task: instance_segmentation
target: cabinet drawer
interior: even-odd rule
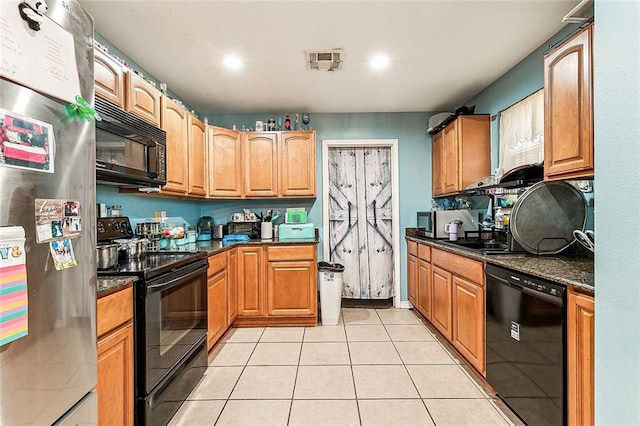
[[[429,262],[431,259],[431,247],[423,244],[418,244],[418,257],[422,260]]]
[[[209,265],[208,268],[208,278],[223,270],[226,268],[226,253],[221,253],[219,254],[213,255],[208,258]]]
[[[409,241],[407,242],[408,246],[408,254],[418,257],[418,245],[417,243],[412,241]]]
[[[439,266],[456,275],[466,278],[483,287],[484,285],[484,272],[483,263],[447,252],[435,249],[433,249],[431,258],[433,264]]]
[[[132,320],[133,314],[133,287],[127,288],[100,298],[97,301],[97,336],[99,337],[125,323]]]
[[[314,260],[315,258],[316,250],[314,245],[297,245],[283,246],[277,245],[279,246],[268,246],[267,251],[267,261],[276,261],[299,260]]]

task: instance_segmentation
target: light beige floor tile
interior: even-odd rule
[[[224,345],[212,361],[210,365],[215,366],[235,366],[246,365],[257,343],[224,343]]]
[[[292,404],[289,422],[289,426],[329,426],[347,426],[360,425],[357,405],[355,400],[294,400]]]
[[[393,308],[387,309],[378,309],[377,312],[383,324],[421,324],[419,320],[416,316],[411,310],[407,309]]]
[[[210,400],[208,401],[185,401],[169,423],[170,426],[181,426],[204,425],[214,425],[226,402],[225,400]]]
[[[258,343],[249,360],[248,365],[298,365],[302,343],[264,343]]]
[[[472,381],[462,370],[460,366],[456,365],[407,365],[406,367],[418,390],[422,398],[483,398],[484,396]]]
[[[390,338],[383,325],[346,325],[345,328],[348,341],[390,341]]]
[[[344,324],[347,325],[382,324],[381,320],[379,318],[375,309],[357,308],[343,308],[342,312]]]
[[[267,327],[261,337],[259,342],[302,342],[303,338],[304,331],[304,327]]]
[[[259,327],[255,328],[234,328],[228,333],[226,341],[235,343],[244,342],[255,343],[259,341],[264,329],[263,327]]]
[[[279,399],[292,398],[297,366],[246,366],[238,382],[231,395],[231,399]]]
[[[404,364],[456,364],[455,360],[447,352],[438,342],[427,342],[393,342],[400,355]]]
[[[418,393],[403,365],[379,366],[367,366],[363,365],[352,367],[356,389],[357,398],[380,399],[418,398]]]
[[[205,372],[204,376],[189,396],[187,400],[200,400],[223,399],[227,399],[241,374],[244,367],[209,367]]]
[[[365,364],[402,364],[402,361],[397,352],[392,342],[349,342],[349,351],[351,358],[352,365]]]
[[[299,365],[349,365],[350,363],[349,351],[346,342],[305,342],[302,346],[302,351]]]
[[[395,426],[400,425],[405,426],[434,425],[422,400],[418,399],[394,399],[382,400],[378,399],[372,400],[358,400],[359,409],[362,422],[362,426]]]
[[[294,399],[355,399],[355,394],[351,366],[300,366],[298,370],[294,394]]]
[[[346,341],[346,338],[344,326],[340,325],[335,326],[325,326],[307,327],[305,331],[304,338],[304,342],[315,342]]]
[[[414,325],[385,325],[386,330],[390,336],[392,341],[435,341],[434,337],[431,334],[423,325],[416,324]]]
[[[491,401],[486,399],[425,399],[425,403],[434,420],[437,425],[507,425],[511,424],[499,411]]]
[[[291,400],[229,400],[215,426],[247,426],[251,425],[270,426],[286,426],[291,404]]]

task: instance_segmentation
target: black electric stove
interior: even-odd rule
[[[201,259],[206,259],[206,252],[179,252],[163,251],[161,252],[148,252],[144,255],[138,258],[128,258],[120,256],[117,265],[112,268],[104,270],[98,270],[98,276],[130,275],[137,276],[147,280],[159,275],[165,274]],[[117,239],[131,239],[135,237],[130,221],[128,217],[114,217],[110,218],[97,218],[97,233],[98,243],[107,243]]]

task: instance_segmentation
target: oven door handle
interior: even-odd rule
[[[149,294],[161,291],[167,290],[189,280],[194,277],[203,273],[207,274],[206,273],[207,268],[203,267],[187,274],[188,275],[180,275],[175,278],[171,279],[167,282],[162,282],[157,284],[153,284],[146,286],[147,294]]]

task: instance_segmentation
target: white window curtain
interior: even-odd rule
[[[499,166],[504,172],[521,165],[538,163],[544,160],[544,88],[536,92],[500,113],[499,148]]]

